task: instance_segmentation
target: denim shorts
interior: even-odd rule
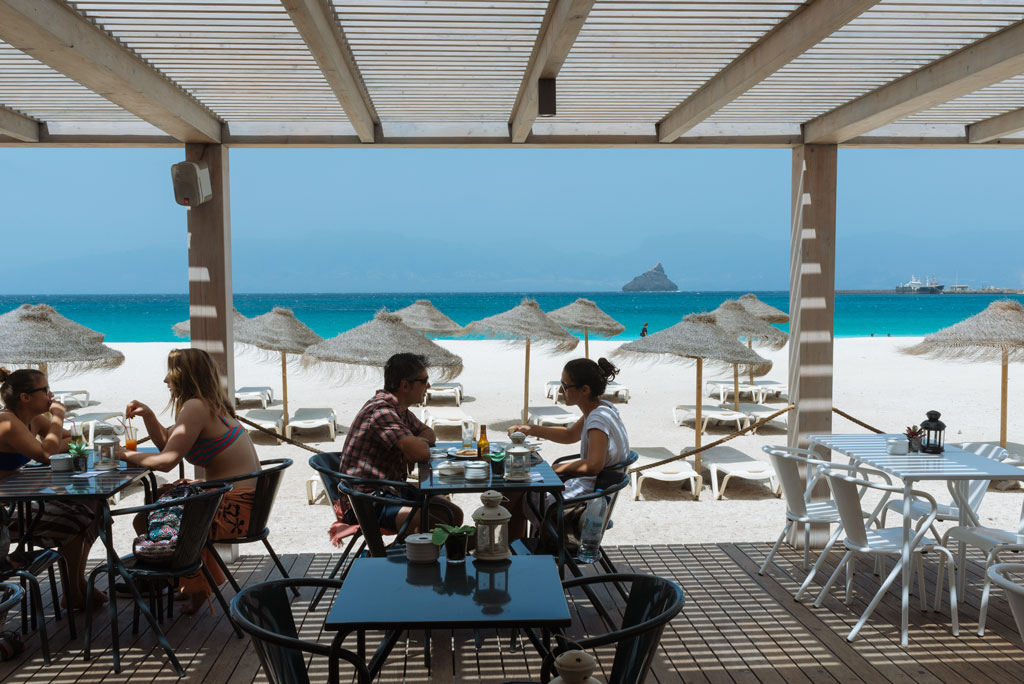
[[[375,502],[374,505],[378,518],[378,524],[382,530],[394,532],[398,531],[397,517],[403,506],[400,504],[388,504]]]

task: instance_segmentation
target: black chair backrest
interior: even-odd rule
[[[610,644],[616,644],[615,656],[609,681],[618,684],[638,684],[644,681],[659,643],[665,625],[679,613],[683,604],[683,594],[681,588],[670,580],[655,576],[632,574],[609,574],[566,580],[562,586],[568,590],[574,587],[602,583],[627,583],[631,585],[621,624],[618,629],[605,634],[575,640],[579,648],[591,650]]]
[[[626,459],[619,463],[608,467],[604,470],[612,470],[625,471],[634,464],[635,464],[639,457],[638,453],[633,450],[630,450],[627,455]]]
[[[366,664],[355,654],[346,650],[299,639],[292,611],[290,589],[298,587],[321,587],[337,589],[343,583],[339,580],[308,578],[291,578],[260,583],[244,588],[231,601],[230,612],[237,625],[250,636],[264,672],[271,684],[309,684],[310,680],[306,667],[306,652],[331,657],[332,676],[327,681],[336,681],[336,662],[332,656],[343,659],[354,666],[359,684],[369,684],[370,679]]]
[[[213,520],[218,510],[224,495],[231,490],[233,485],[227,484],[213,489],[206,489],[200,494],[151,505],[147,509],[154,510],[181,505],[182,509],[180,526],[174,554],[168,566],[170,571],[192,567],[200,562],[201,552],[205,547]],[[201,489],[205,486],[200,484]]]
[[[283,476],[283,471],[292,465],[293,461],[289,459],[284,458],[260,461],[261,471],[253,474],[256,480],[255,493],[255,499],[250,517],[248,533],[244,536],[252,536],[261,534],[268,526],[269,519]]]
[[[402,483],[382,480],[367,480],[343,476],[337,487],[341,495],[347,496],[366,543],[367,549],[371,557],[386,557],[387,552],[374,503],[407,506],[415,509],[420,502],[401,498],[395,495],[374,493],[386,488],[400,489],[406,485]],[[409,524],[405,524],[401,533]],[[407,522],[411,521],[412,515]]]
[[[313,455],[309,459],[309,465],[320,475],[323,486],[328,497],[332,504],[339,499],[338,485],[341,480],[340,471],[340,452],[324,452]]]
[[[8,611],[22,600],[24,590],[20,586],[6,583],[0,583],[0,625],[5,621]]]

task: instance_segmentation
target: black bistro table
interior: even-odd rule
[[[469,557],[464,563],[447,563],[444,557],[432,563],[409,563],[404,557],[356,558],[325,620],[325,629],[339,632],[335,646],[353,631],[358,631],[361,650],[366,630],[384,630],[386,634],[369,665],[371,678],[376,677],[403,630],[415,629],[440,629],[517,627],[542,629],[546,638],[551,630],[569,626],[571,619],[559,572],[552,556],[514,556],[505,561],[480,561]]]
[[[155,490],[156,482],[151,469],[139,467],[128,467],[128,463],[120,462],[117,470],[93,471],[94,457],[89,456],[89,469],[82,476],[72,472],[53,472],[49,466],[25,466],[0,479],[0,502],[13,503],[22,508],[21,522],[26,525],[19,544],[19,548],[31,543],[33,528],[41,517],[47,501],[58,500],[83,501],[98,500],[106,511],[101,511],[101,520],[110,521],[108,499],[141,479],[146,490],[147,502]],[[100,535],[106,547],[108,570],[108,577],[114,578],[115,552],[112,545],[112,532],[108,523],[105,533]],[[24,514],[26,504],[34,501],[40,503],[36,514],[30,521]],[[109,605],[112,621],[116,614],[116,594],[112,585],[109,594]],[[113,638],[114,658],[118,657],[118,634],[114,629]]]
[[[511,481],[490,471],[486,479],[467,479],[463,476],[442,476],[434,470],[434,464],[447,459],[466,463],[467,459],[457,458],[447,458],[418,464],[419,493],[422,500],[420,530],[429,530],[429,501],[433,496],[458,493],[482,493],[489,490],[493,490],[503,493],[551,493],[555,501],[559,539],[564,539],[563,502],[564,483],[549,464],[537,455],[531,464],[531,481]],[[562,571],[564,564],[564,550],[560,544],[558,558],[558,568]],[[438,447],[446,448],[457,445],[455,443],[437,443]]]

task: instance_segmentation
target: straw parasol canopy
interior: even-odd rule
[[[52,307],[44,304],[35,305],[25,304],[0,316],[0,362],[12,365],[38,364],[44,373],[48,372],[48,366],[55,366],[59,373],[67,374],[116,368],[124,362],[123,354],[103,344],[104,336],[61,315]]]
[[[288,410],[287,379],[287,354],[302,354],[309,346],[323,341],[323,338],[297,319],[291,310],[275,306],[270,312],[237,322],[234,332],[234,342],[281,354],[283,417],[283,426],[287,427],[289,415]]]
[[[383,309],[370,321],[330,339],[311,346],[304,352],[301,362],[303,366],[325,369],[347,376],[368,367],[383,368],[390,357],[397,353],[411,353],[425,356],[430,368],[439,372],[438,380],[447,381],[459,376],[463,369],[462,359],[404,324],[396,314]]]
[[[611,353],[613,357],[630,360],[653,359],[679,362],[693,359],[696,363],[696,433],[695,446],[699,448],[701,443],[702,370],[704,363],[726,367],[733,364],[744,364],[757,365],[769,362],[739,342],[732,333],[717,326],[713,314],[689,314],[679,323],[669,328],[624,344]],[[700,469],[700,459],[698,454],[695,468]]]
[[[408,306],[393,312],[405,325],[414,330],[425,333],[449,335],[460,335],[464,329],[452,319],[440,311],[428,300],[418,300]]]
[[[925,336],[921,343],[900,349],[905,353],[930,359],[950,360],[974,362],[1001,362],[1001,400],[1000,443],[1005,449],[1007,436],[1008,363],[1024,361],[1024,306],[1015,300],[999,300],[992,303],[983,311],[951,326]]]
[[[529,373],[530,353],[531,343],[537,343],[551,348],[557,352],[567,352],[573,350],[578,344],[578,339],[569,333],[560,325],[543,312],[535,300],[526,298],[517,306],[505,312],[481,319],[466,326],[465,330],[466,334],[480,334],[485,336],[518,340],[525,340],[524,400],[522,419],[524,423],[528,421]]]
[[[569,330],[584,332],[585,356],[589,359],[589,332],[593,331],[605,337],[617,335],[624,331],[625,327],[602,310],[592,301],[580,297],[573,303],[548,313],[548,317]]]
[[[176,323],[171,327],[175,335],[183,338],[190,337],[190,319],[186,319],[186,320]],[[233,323],[236,326],[243,321],[247,320],[246,317],[239,313],[237,309],[233,307]]]
[[[766,322],[776,324],[789,322],[789,315],[777,308],[767,304],[758,299],[754,294],[749,293],[742,296],[737,300],[747,312]]]
[[[749,313],[738,301],[727,300],[710,314],[714,316],[716,325],[737,337],[747,337],[749,349],[752,345],[752,341],[756,338],[761,346],[766,346],[772,349],[781,349],[789,338],[785,333],[759,318]],[[734,407],[737,411],[739,407],[738,387],[739,365],[734,363],[733,368],[734,392]],[[754,368],[750,366],[749,371],[752,380]]]

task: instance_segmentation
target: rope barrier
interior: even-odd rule
[[[722,444],[748,432],[756,429],[769,422],[775,418],[795,408],[795,405],[791,404],[735,433],[726,436],[716,441],[689,452],[679,454],[679,455],[650,464],[629,469],[628,472],[630,474],[661,466],[667,463],[686,458]]]
[[[838,408],[833,407],[832,411],[838,415],[856,424],[877,434],[885,434],[884,432],[853,417]]]

